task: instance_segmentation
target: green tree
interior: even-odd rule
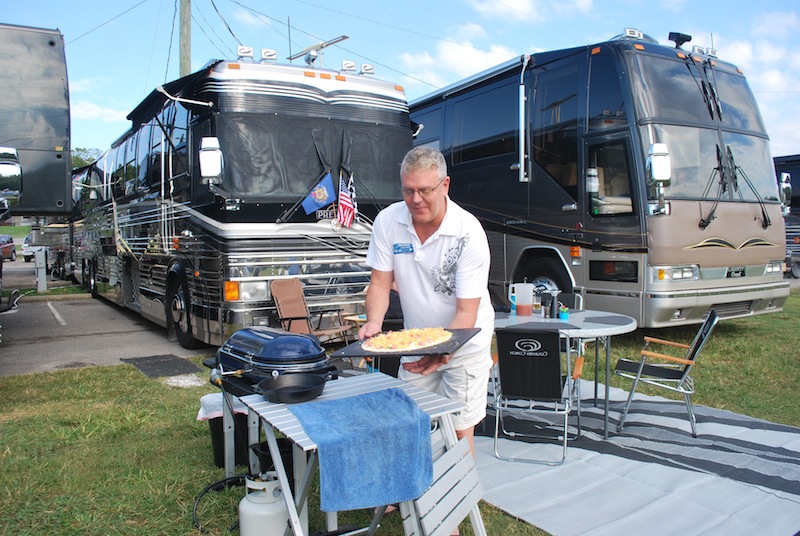
[[[75,148],[72,152],[72,162],[73,168],[79,168],[88,165],[103,155],[101,149],[83,148]]]

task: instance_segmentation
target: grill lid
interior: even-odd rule
[[[309,336],[291,333],[279,329],[259,326],[239,330],[223,343],[219,350],[220,354],[228,354],[256,364],[281,368],[291,365],[299,365],[324,362],[328,360],[326,353],[317,340]]]

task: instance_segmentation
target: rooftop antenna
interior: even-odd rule
[[[308,47],[302,51],[287,58],[288,60],[292,61],[305,55],[304,61],[310,66],[312,66],[321,55],[322,49],[345,40],[348,39],[349,36],[343,35],[328,41],[318,43]]]

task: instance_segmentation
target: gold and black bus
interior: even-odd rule
[[[685,45],[692,37],[678,33],[669,34],[675,46],[664,46],[637,30],[627,29],[620,36],[599,44],[526,55],[410,103],[412,122],[422,126],[414,144],[438,147],[447,157],[451,179],[450,197],[479,217],[489,235],[492,254],[490,282],[497,303],[505,301],[508,284],[526,279],[544,289],[555,287],[582,295],[585,308],[614,311],[635,317],[640,326],[655,327],[699,323],[711,308],[727,319],[780,311],[790,291],[781,271],[785,253],[784,224],[768,138],[757,104],[741,69],[718,58],[714,49]]]

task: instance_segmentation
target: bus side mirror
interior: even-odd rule
[[[664,187],[669,186],[671,179],[671,161],[666,144],[660,143],[655,143],[650,145],[647,161],[647,179],[649,184]]]
[[[647,184],[655,186],[656,193],[658,200],[658,205],[653,212],[662,214],[667,213],[667,205],[664,194],[664,188],[670,185],[671,179],[671,162],[668,150],[666,144],[660,143],[654,143],[650,145],[646,166]]]
[[[199,158],[200,172],[203,184],[221,184],[223,164],[223,156],[220,148],[218,139],[215,137],[202,137],[199,153]]]
[[[780,172],[780,188],[781,202],[785,213],[789,213],[789,208],[792,202],[792,193],[791,174],[787,172]]]
[[[17,204],[21,195],[22,183],[22,168],[19,162],[17,149],[9,147],[0,147],[0,194],[7,200],[7,204]]]

